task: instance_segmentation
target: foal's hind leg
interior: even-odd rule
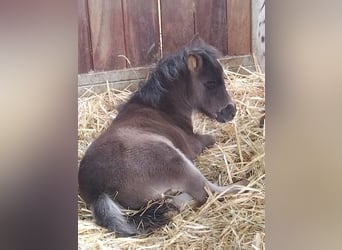
[[[201,200],[195,200],[194,197],[185,192],[182,193],[172,198],[172,203],[181,211],[183,211],[187,206],[190,207],[197,207],[201,205],[203,201]],[[244,189],[243,188],[243,187],[248,185],[249,182],[247,180],[243,180],[227,186],[218,186],[208,181],[208,185],[211,192],[229,194],[237,193]]]
[[[179,151],[179,157],[181,157],[183,162],[183,167],[182,171],[178,171],[179,175],[175,176],[175,181],[179,187],[180,183],[181,184],[180,188],[183,193],[187,193],[174,198],[175,205],[176,205],[181,209],[191,200],[190,197],[194,200],[196,205],[201,205],[206,202],[208,195],[205,189],[205,186],[209,188],[211,192],[216,193],[222,193],[229,194],[236,193],[243,190],[248,183],[247,179],[227,186],[219,186],[210,182],[210,181],[206,179],[196,166],[190,161]]]

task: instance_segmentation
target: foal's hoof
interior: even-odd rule
[[[244,191],[241,193],[247,192],[247,190],[244,190],[245,188],[249,183],[249,181],[245,179],[236,182],[230,185],[229,184],[228,190],[225,191],[226,194],[236,194],[242,191]],[[225,199],[222,197],[217,200],[222,201]]]
[[[245,191],[246,192],[245,188],[249,183],[249,181],[245,179],[238,181],[230,185],[231,190],[230,191],[229,193],[234,193],[232,194],[238,193],[242,191]]]
[[[247,179],[243,179],[243,180],[238,181],[234,183],[233,184],[233,185],[237,185],[246,186],[250,183]]]
[[[234,189],[235,193],[237,193],[243,191],[242,193],[244,193],[248,191],[244,189],[246,188],[245,187],[250,183],[247,179],[243,179],[243,180],[238,181],[232,184],[234,187],[235,185],[235,191]]]

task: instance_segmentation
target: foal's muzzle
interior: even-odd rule
[[[235,103],[229,103],[227,106],[220,111],[216,113],[216,120],[219,122],[224,123],[233,120],[236,114],[236,107]]]

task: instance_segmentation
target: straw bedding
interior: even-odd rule
[[[211,181],[217,182],[221,185],[227,184],[246,177],[250,182],[247,188],[248,192],[222,197],[210,194],[208,200],[202,207],[193,210],[188,209],[174,217],[169,224],[147,237],[123,238],[116,238],[114,234],[96,225],[93,220],[90,212],[82,199],[78,196],[78,239],[79,249],[265,249],[265,188],[264,113],[265,109],[264,94],[264,74],[257,72],[251,72],[247,75],[231,72],[225,69],[226,84],[230,94],[237,104],[238,113],[233,122],[223,124],[215,122],[200,114],[194,114],[193,118],[195,130],[202,133],[208,133],[214,135],[217,140],[216,144],[202,153],[197,159],[196,164],[204,175]],[[96,94],[89,89],[87,94],[78,98],[78,118],[79,122],[78,133],[79,146],[78,153],[79,160],[81,159],[87,147],[101,131],[107,127],[116,114],[115,106],[128,99],[134,87],[129,87],[123,90],[108,89],[106,93]]]

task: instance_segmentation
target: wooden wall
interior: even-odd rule
[[[151,65],[163,56],[174,52],[189,42],[194,34],[198,33],[207,42],[218,48],[225,56],[247,55],[251,53],[251,0],[79,0],[79,73],[97,72]]]

